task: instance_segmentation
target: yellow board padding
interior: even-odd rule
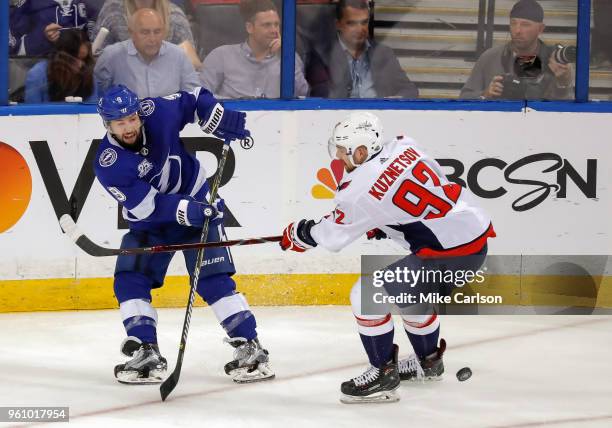
[[[78,279],[55,279],[0,280],[0,312],[15,312],[101,309],[117,308],[118,304],[114,296],[112,278],[86,278]],[[262,274],[260,275],[234,275],[238,290],[246,295],[250,304],[255,306],[278,305],[345,305],[349,303],[349,294],[352,286],[358,278],[358,274]],[[153,302],[156,307],[185,307],[188,298],[189,281],[187,276],[168,276],[163,287],[153,290]],[[203,300],[197,296],[195,306],[204,306]]]
[[[466,286],[460,289],[465,294],[479,293],[486,296],[502,296],[504,305],[567,306],[612,308],[612,276],[579,277],[571,276],[539,276],[489,275],[483,284]],[[112,278],[97,278],[67,279],[0,280],[0,312],[106,309],[118,307],[113,291]],[[246,295],[250,304],[254,306],[321,305],[348,305],[351,288],[358,278],[358,274],[252,274],[254,275],[235,275],[238,290]],[[185,307],[188,296],[189,286],[187,276],[168,276],[162,288],[153,291],[153,302],[156,307]],[[199,296],[196,300],[197,307],[204,305]]]

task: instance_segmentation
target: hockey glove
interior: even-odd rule
[[[177,222],[184,226],[202,227],[206,218],[210,218],[210,225],[215,226],[223,223],[224,200],[219,198],[212,204],[207,204],[194,201],[184,200],[186,199],[180,201],[177,209]]]
[[[380,229],[376,228],[371,230],[366,233],[367,239],[370,240],[374,239],[376,240],[387,239],[388,237],[385,232]]]
[[[291,223],[285,228],[280,245],[283,251],[290,250],[298,252],[303,252],[317,246],[317,244],[310,234],[310,230],[314,224],[314,220],[303,220],[305,219],[299,221],[299,223]]]
[[[246,120],[246,114],[243,112],[226,109],[219,103],[216,103],[206,111],[206,121],[201,120],[200,125],[203,132],[207,134],[211,134],[221,139],[230,141],[235,139],[242,140],[250,136],[250,132],[245,128]]]

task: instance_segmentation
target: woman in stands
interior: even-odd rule
[[[79,97],[85,102],[97,102],[98,96],[93,75],[94,63],[91,51],[91,45],[84,31],[75,29],[61,31],[50,59],[39,62],[27,73],[25,85],[25,103],[40,103],[52,101],[65,101],[66,97]]]
[[[194,39],[188,19],[182,9],[168,0],[107,0],[99,13],[94,31],[91,40],[95,40],[101,28],[106,28],[109,32],[105,40],[104,46],[129,39],[128,22],[129,17],[137,10],[141,8],[149,8],[154,9],[163,17],[167,35],[165,40],[181,47],[185,52],[196,69],[199,70],[202,65],[196,53]]]

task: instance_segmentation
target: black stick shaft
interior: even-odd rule
[[[174,370],[170,376],[164,381],[160,387],[160,393],[163,402],[177,385],[179,379],[186,346],[191,317],[194,303],[197,285],[199,278],[201,265],[204,257],[205,248],[200,248],[198,252],[196,264],[191,285],[182,331],[181,340],[176,365]],[[229,149],[230,141],[226,140],[224,144],[217,172],[210,194],[210,203],[214,202],[216,198],[227,156]],[[206,243],[209,227],[210,217],[205,219],[200,240],[201,243]]]
[[[77,246],[90,255],[96,257],[153,253],[172,252],[205,248],[229,247],[236,246],[252,245],[275,242],[280,242],[283,236],[270,236],[213,242],[158,245],[156,246],[125,248],[109,248],[98,245],[85,235],[81,233],[75,225],[72,228],[73,232],[72,237]],[[67,214],[62,217],[62,227],[65,228],[69,223],[74,225],[74,221]]]

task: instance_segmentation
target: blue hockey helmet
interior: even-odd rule
[[[136,94],[124,85],[116,85],[109,88],[104,95],[104,96],[99,99],[97,107],[98,112],[105,122],[109,122],[115,120],[128,116],[139,111],[140,105],[138,97]]]

